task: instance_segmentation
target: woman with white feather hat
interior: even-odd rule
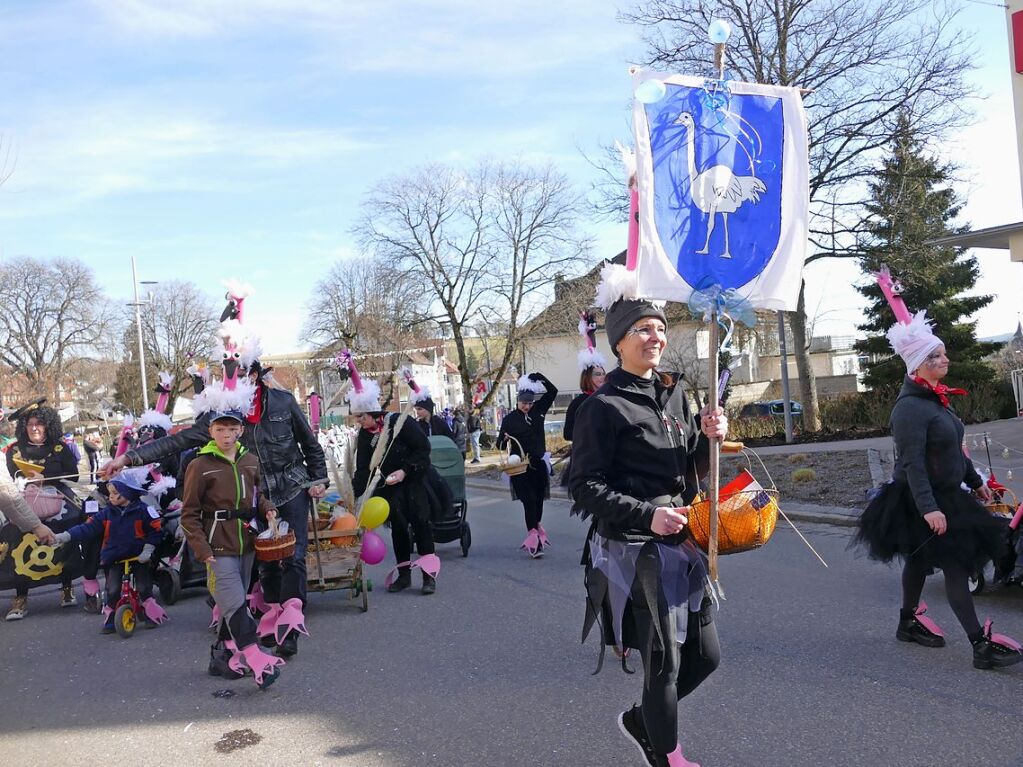
[[[550,497],[550,468],[546,447],[544,424],[545,416],[554,402],[558,391],[554,384],[541,373],[535,372],[519,377],[517,384],[517,408],[503,418],[497,440],[497,447],[502,450],[510,445],[510,460],[528,460],[529,466],[526,471],[511,477],[512,498],[522,502],[527,535],[521,546],[532,558],[539,558],[550,542],[542,523],[544,500]]]

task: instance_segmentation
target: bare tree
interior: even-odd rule
[[[496,166],[490,175],[490,193],[489,206],[494,246],[501,255],[492,262],[490,303],[482,309],[487,325],[504,327],[504,347],[493,375],[494,382],[501,381],[521,340],[521,328],[525,319],[533,315],[551,298],[549,291],[556,276],[574,273],[585,260],[590,242],[575,230],[584,204],[565,176],[550,167],[531,167],[516,163]],[[488,404],[499,388],[494,384],[482,404]],[[463,380],[468,382],[468,370],[463,370]]]
[[[343,259],[334,264],[328,273],[317,282],[307,306],[307,312],[301,338],[322,353],[333,355],[347,347],[357,356],[365,354],[383,354],[384,368],[393,369],[403,361],[402,351],[422,345],[424,329],[429,326],[430,297],[420,282],[407,270],[397,271],[377,257]]]
[[[926,140],[937,140],[969,118],[963,106],[970,93],[964,78],[971,66],[972,40],[955,26],[956,5],[934,0],[647,0],[621,18],[645,27],[650,65],[693,73],[710,72],[712,51],[705,32],[713,17],[731,22],[734,31],[727,52],[727,70],[739,80],[813,89],[805,99],[809,128],[811,223],[811,252],[808,263],[821,258],[858,255],[855,242],[868,192],[866,181],[873,176],[879,151],[889,144],[897,129],[899,114],[909,115],[917,132]],[[803,284],[797,309],[790,318],[800,379],[805,429],[819,429],[816,386],[810,363]]]
[[[61,385],[67,372],[67,364],[77,356],[84,355],[103,338],[111,323],[112,311],[109,303],[88,267],[79,261],[68,259],[45,261],[29,258],[21,258],[0,268],[0,360],[14,372],[24,375],[33,387],[59,405]]]

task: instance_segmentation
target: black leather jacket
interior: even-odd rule
[[[240,442],[257,456],[261,468],[262,488],[275,506],[280,506],[296,497],[310,480],[327,480],[325,455],[295,399],[289,392],[264,387],[262,415],[257,424],[245,423]],[[209,414],[204,414],[188,429],[130,450],[126,454],[132,466],[156,462],[170,455],[177,455],[191,448],[203,446],[209,442]]]

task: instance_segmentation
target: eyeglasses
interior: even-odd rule
[[[654,326],[644,325],[627,331],[626,335],[637,335],[646,340],[648,340],[656,335],[658,337],[664,337],[666,332],[664,325],[658,325]]]

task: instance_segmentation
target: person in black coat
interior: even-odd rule
[[[416,401],[414,410],[417,424],[426,436],[444,436],[454,439],[454,434],[442,417],[434,414],[435,404],[424,388],[424,395]]]
[[[704,558],[688,534],[686,510],[709,463],[709,439],[724,439],[728,426],[722,410],[704,410],[697,420],[677,376],[657,370],[666,342],[666,319],[662,310],[651,302],[623,299],[619,293],[605,307],[607,337],[621,365],[609,373],[604,384],[580,405],[575,416],[571,484],[575,513],[592,521],[585,550],[587,602],[584,636],[600,621],[602,646],[613,645],[621,655],[630,647],[639,651],[645,669],[641,703],[618,716],[619,728],[653,765],[686,764],[678,740],[678,702],[699,686],[719,665],[720,650],[709,597],[703,592],[707,576]]]
[[[1020,651],[979,623],[968,582],[971,575],[1001,555],[1006,545],[1005,524],[988,512],[977,500],[990,500],[992,494],[963,450],[964,425],[952,410],[949,395],[967,394],[963,389],[951,389],[940,382],[948,373],[949,360],[943,342],[933,334],[922,312],[910,323],[897,325],[887,333],[897,354],[903,357],[908,373],[890,418],[897,457],[893,478],[870,502],[860,518],[857,540],[876,559],[889,563],[898,555],[904,562],[902,581],[903,600],[895,638],[933,648],[945,646],[944,636],[920,601],[926,577],[937,568],[942,570],[948,602],[972,644],[974,668],[982,669],[1007,666],[1023,661]]]
[[[554,402],[558,390],[544,375],[535,372],[518,379],[517,409],[504,416],[497,439],[497,447],[503,450],[510,445],[510,454],[524,460],[528,456],[528,469],[523,473],[511,476],[512,497],[522,502],[527,532],[527,536],[521,547],[534,558],[541,556],[545,547],[549,545],[549,539],[541,523],[544,500],[550,497],[550,466],[545,458],[546,448],[544,425],[545,416]]]
[[[419,557],[436,552],[429,519],[430,506],[425,485],[426,474],[430,466],[430,441],[415,419],[405,418],[397,434],[393,433],[402,416],[395,414],[387,415],[380,411],[365,411],[357,415],[360,430],[357,436],[355,470],[353,477],[353,487],[356,497],[362,497],[371,479],[372,458],[381,439],[388,440],[374,483],[373,495],[385,498],[390,506],[389,522],[396,560],[399,565],[398,576],[386,589],[390,592],[399,592],[411,586],[411,566],[405,563],[410,562],[412,544],[407,528],[412,526]],[[422,594],[433,594],[437,590],[435,577],[423,570]]]

